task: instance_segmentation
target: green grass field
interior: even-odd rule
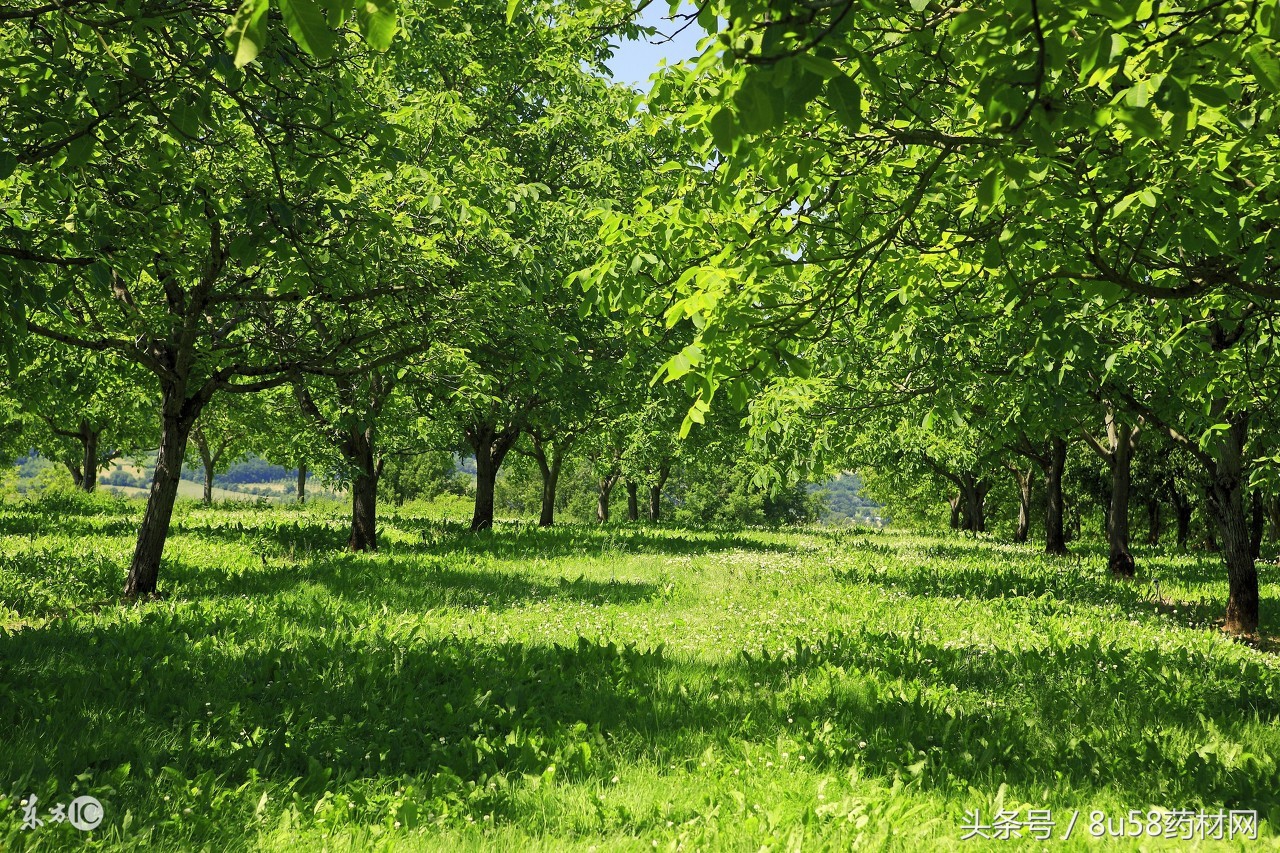
[[[117,600],[141,505],[124,501],[60,499],[0,509],[0,849],[64,849],[75,843],[110,849],[223,850],[472,849],[980,849],[981,841],[961,841],[966,813],[1050,809],[1060,837],[1075,809],[1081,812],[1070,841],[987,841],[995,849],[1096,849],[1122,843],[1090,835],[1091,811],[1122,819],[1130,811],[1256,809],[1262,820],[1259,841],[1199,845],[1280,849],[1280,658],[1220,636],[1213,625],[1226,592],[1214,557],[1142,553],[1139,583],[1119,586],[1107,577],[1102,553],[1055,560],[992,541],[855,530],[721,533],[635,527],[542,529],[510,522],[477,537],[456,520],[384,511],[381,553],[346,555],[343,507],[179,508],[161,579],[164,600],[128,607]],[[104,823],[86,834],[63,823],[23,830],[21,800],[34,794],[43,808],[86,793],[103,801]],[[1274,567],[1263,566],[1263,624],[1280,622]],[[1186,842],[1147,839],[1145,848],[1187,849]]]

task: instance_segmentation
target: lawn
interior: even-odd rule
[[[472,849],[979,849],[979,840],[961,841],[975,809],[988,826],[1000,810],[1054,820],[1053,842],[990,840],[993,848],[1096,849],[1121,843],[1105,835],[1132,811],[1173,810],[1257,810],[1260,840],[1201,846],[1280,848],[1280,657],[1220,636],[1213,624],[1226,594],[1214,556],[1141,552],[1138,583],[1113,583],[1097,547],[1061,560],[991,540],[867,530],[701,532],[646,526],[550,528],[507,522],[480,536],[437,514],[385,511],[378,555],[346,555],[343,507],[206,508],[180,503],[161,578],[164,600],[129,606],[118,600],[141,503],[60,498],[0,507],[0,849],[63,849],[72,843],[107,849],[221,850]],[[103,823],[88,833],[63,823],[23,830],[21,801],[35,795],[40,809],[90,794],[103,802]],[[1263,566],[1263,625],[1280,624],[1274,566]],[[1145,846],[1185,849],[1186,842],[1145,839]],[[1060,841],[1074,812],[1080,812],[1070,840]]]

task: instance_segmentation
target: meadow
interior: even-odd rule
[[[1280,849],[1280,657],[1221,635],[1214,624],[1226,592],[1216,556],[1140,550],[1137,583],[1112,582],[1101,546],[1077,545],[1078,556],[1056,559],[987,538],[864,529],[696,531],[649,525],[536,527],[511,521],[473,535],[457,505],[385,510],[378,554],[345,554],[345,507],[179,503],[156,601],[124,606],[118,598],[142,504],[117,498],[57,496],[0,506],[0,849],[327,850],[980,849],[982,840],[961,841],[967,812],[1052,810],[1055,840],[988,840],[994,849],[1098,849],[1139,843],[1089,834],[1091,812],[1122,819],[1132,810],[1258,810],[1259,841],[1202,842],[1203,849]],[[64,823],[23,830],[21,801],[35,795],[43,807],[88,793],[103,802],[104,822],[85,834]],[[1274,571],[1263,565],[1263,625],[1280,620]],[[1187,849],[1181,840],[1143,839],[1144,849]],[[1058,841],[1078,809],[1073,837]]]

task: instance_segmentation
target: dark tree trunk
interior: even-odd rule
[[[1189,497],[1181,492],[1171,484],[1169,488],[1170,501],[1175,513],[1176,533],[1176,546],[1181,551],[1186,551],[1189,543],[1193,513],[1193,505]]]
[[[470,528],[473,532],[493,528],[494,512],[496,477],[504,458],[519,436],[519,431],[510,427],[500,430],[488,424],[473,424],[467,431],[467,437],[475,456],[477,468],[477,482],[473,516]]]
[[[306,498],[307,466],[305,462],[298,464],[297,479],[297,502],[304,505]]]
[[[1065,510],[1062,485],[1067,452],[1067,443],[1063,438],[1055,437],[1051,440],[1050,451],[1047,458],[1046,475],[1046,514],[1045,553],[1053,555],[1064,555],[1068,553],[1065,536],[1064,523]]]
[[[952,530],[961,530],[962,519],[963,493],[957,493],[954,497],[950,498],[948,502],[950,509],[950,526]]]
[[[660,520],[661,500],[662,492],[669,475],[669,465],[664,464],[660,467],[658,481],[650,486],[649,501],[649,520],[655,523]]]
[[[477,452],[476,459],[477,477],[473,516],[470,527],[472,531],[491,528],[493,523],[496,479],[497,471],[490,454],[486,452]]]
[[[76,485],[87,493],[95,492],[98,470],[98,450],[100,434],[100,430],[93,430],[87,422],[81,422],[81,438],[83,449],[82,476]]]
[[[608,523],[610,512],[610,495],[618,477],[618,473],[612,473],[599,481],[596,517],[599,524]]]
[[[962,524],[963,529],[973,532],[985,532],[985,499],[990,487],[988,483],[970,472],[960,476],[961,486],[961,494],[963,503]]]
[[[211,505],[213,483],[215,474],[216,458],[212,452],[202,428],[198,426],[193,432],[192,436],[195,440],[202,464],[204,475],[202,500],[205,505]]]
[[[1109,567],[1114,577],[1129,579],[1135,576],[1135,562],[1130,550],[1129,512],[1133,445],[1133,434],[1130,429],[1111,417],[1108,425],[1111,443],[1110,465],[1111,471],[1111,489],[1107,520],[1107,534],[1109,546]]]
[[[1025,543],[1028,539],[1030,527],[1031,505],[1033,477],[1033,471],[1030,467],[1025,471],[1012,467],[1019,493],[1019,509],[1016,527],[1014,533],[1014,541],[1018,543]]]
[[[554,524],[555,505],[558,480],[562,466],[563,454],[553,444],[550,459],[546,453],[543,443],[535,438],[533,442],[535,459],[538,463],[542,479],[541,508],[539,526],[548,527]]]
[[[1147,512],[1147,533],[1146,544],[1153,547],[1159,544],[1162,531],[1162,523],[1161,502],[1156,494],[1148,498],[1146,506]]]
[[[1268,505],[1268,510],[1270,530],[1270,536],[1273,542],[1280,541],[1280,495],[1272,498]]]
[[[65,464],[72,477],[75,488],[79,490],[83,490],[84,476],[81,466],[67,461]]]
[[[159,568],[177,494],[188,438],[203,400],[186,400],[183,386],[163,388],[163,414],[159,453],[148,500],[124,590],[125,598],[136,598],[156,593]]]
[[[1265,524],[1265,517],[1261,493],[1255,490],[1251,495],[1250,540],[1250,550],[1253,558],[1256,562],[1261,557],[1261,546]]]
[[[627,500],[627,520],[633,522],[639,520],[638,495],[638,484],[629,480],[626,482]]]
[[[352,506],[352,520],[348,548],[352,552],[377,552],[377,487],[382,467],[376,458],[372,427],[362,430],[351,430],[343,442],[343,452],[347,462],[353,469],[351,486]]]
[[[1247,504],[1247,473],[1244,467],[1244,448],[1248,430],[1248,420],[1238,420],[1220,435],[1205,501],[1216,525],[1227,570],[1229,593],[1223,630],[1237,634],[1251,634],[1257,632],[1259,615],[1259,595],[1258,578],[1251,540],[1251,529]]]

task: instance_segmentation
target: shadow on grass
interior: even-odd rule
[[[1064,782],[1084,800],[1101,788],[1134,802],[1180,807],[1215,802],[1265,811],[1280,804],[1279,680],[1274,672],[1185,650],[1168,656],[1084,643],[1053,649],[985,654],[970,648],[945,648],[916,637],[865,632],[842,635],[779,659],[744,658],[719,665],[673,661],[663,653],[586,642],[568,648],[383,633],[333,620],[334,613],[298,611],[297,619],[203,606],[175,611],[149,607],[136,622],[89,626],[64,621],[0,638],[8,667],[0,671],[0,773],[19,795],[26,787],[87,773],[89,791],[112,787],[110,799],[132,808],[137,826],[154,822],[160,794],[188,795],[189,780],[204,779],[205,797],[262,778],[290,785],[307,802],[365,779],[399,788],[409,778],[431,803],[449,802],[456,813],[518,819],[509,785],[486,783],[541,775],[554,764],[561,779],[604,781],[631,761],[693,762],[711,745],[737,755],[745,743],[781,762],[786,749],[839,773],[853,764],[866,776],[912,780],[926,789],[994,791],[1002,782],[1061,791]],[[256,789],[237,805],[250,826]]]
[[[1048,597],[1063,603],[1130,608],[1157,609],[1168,614],[1176,610],[1183,621],[1208,624],[1221,619],[1225,602],[1220,589],[1205,589],[1204,594],[1189,601],[1172,601],[1168,595],[1170,579],[1191,586],[1217,585],[1225,581],[1225,569],[1210,555],[1171,560],[1159,554],[1139,561],[1139,579],[1126,582],[1112,578],[1098,558],[1086,562],[1077,556],[1054,558],[994,548],[977,548],[942,544],[920,549],[924,561],[917,561],[908,548],[895,550],[896,561],[834,568],[832,573],[838,581],[860,585],[873,585],[920,597],[1002,600]],[[1274,599],[1263,592],[1260,609],[1262,625],[1271,625],[1279,616]],[[880,553],[884,546],[875,545],[872,549]],[[935,565],[932,559],[947,561]],[[1165,581],[1163,589],[1156,584]]]
[[[196,599],[220,597],[268,597],[282,594],[305,584],[319,585],[337,598],[400,610],[426,611],[443,607],[502,609],[546,600],[570,600],[601,604],[631,604],[647,602],[662,592],[656,584],[646,582],[562,577],[545,580],[482,564],[472,568],[459,568],[434,560],[390,554],[376,556],[341,554],[321,556],[303,565],[273,563],[230,574],[215,567],[203,568],[170,564],[173,596]]]
[[[674,528],[635,526],[556,525],[547,529],[521,522],[498,522],[492,529],[473,533],[465,523],[391,515],[381,527],[380,545],[384,552],[432,555],[470,554],[504,560],[555,559],[574,556],[595,558],[625,554],[650,554],[668,556],[689,556],[736,550],[783,553],[795,550],[790,545],[769,543],[738,532],[691,532]],[[340,551],[347,545],[348,529],[344,521],[307,518],[257,526],[234,520],[214,524],[209,518],[184,520],[177,529],[183,534],[236,543],[254,541],[264,543],[275,555]],[[388,526],[401,534],[409,534],[410,541],[397,541],[389,534]]]

